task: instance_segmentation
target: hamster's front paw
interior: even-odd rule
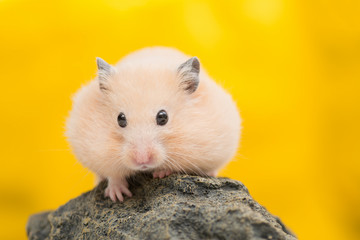
[[[118,201],[117,200],[117,199],[121,202],[123,202],[124,199],[123,194],[124,194],[129,197],[132,197],[132,193],[130,192],[128,188],[129,186],[126,180],[127,179],[117,179],[109,178],[108,181],[108,185],[106,189],[105,190],[105,197],[110,197],[110,199],[114,202]]]
[[[162,178],[166,176],[168,176],[172,174],[172,171],[170,170],[159,170],[161,171],[157,171],[153,172],[153,178]]]

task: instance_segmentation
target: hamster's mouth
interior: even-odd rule
[[[151,170],[155,168],[154,166],[146,165],[147,164],[135,167],[134,171],[135,170],[140,171],[146,171]]]

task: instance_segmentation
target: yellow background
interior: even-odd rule
[[[93,187],[93,176],[76,162],[63,135],[65,119],[71,107],[70,97],[81,85],[94,77],[96,73],[95,57],[99,56],[114,64],[124,55],[139,48],[156,45],[173,46],[189,54],[198,56],[210,75],[225,86],[235,97],[244,119],[242,141],[238,156],[220,175],[243,181],[254,198],[272,213],[279,216],[301,239],[360,239],[360,64],[360,1],[263,0],[201,1],[130,0],[75,1],[71,0],[58,1],[0,0],[0,100],[1,108],[0,129],[1,133],[0,170],[0,239],[25,239],[25,223],[30,214],[48,209],[53,209]]]

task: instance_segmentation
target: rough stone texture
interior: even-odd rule
[[[103,195],[106,182],[102,182],[94,189],[70,201],[53,212],[41,213],[30,217],[27,227],[28,239],[177,239],[236,239],[245,240],[256,239],[267,239],[292,240],[297,238],[281,223],[279,218],[273,216],[263,207],[251,198],[246,187],[240,182],[224,178],[209,178],[186,175],[175,175],[162,179],[153,179],[149,176],[142,175],[131,180],[130,189],[135,195],[131,198],[126,198],[123,203],[114,203],[109,199],[105,199]]]

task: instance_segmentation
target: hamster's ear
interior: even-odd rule
[[[180,78],[180,85],[184,90],[190,94],[196,91],[197,88],[199,84],[200,63],[197,57],[193,57],[188,60],[179,66],[177,71]]]
[[[110,77],[115,73],[115,69],[109,64],[102,59],[98,57],[96,59],[98,70],[98,77],[99,85],[100,89],[105,91],[108,90],[109,90],[109,77]]]

